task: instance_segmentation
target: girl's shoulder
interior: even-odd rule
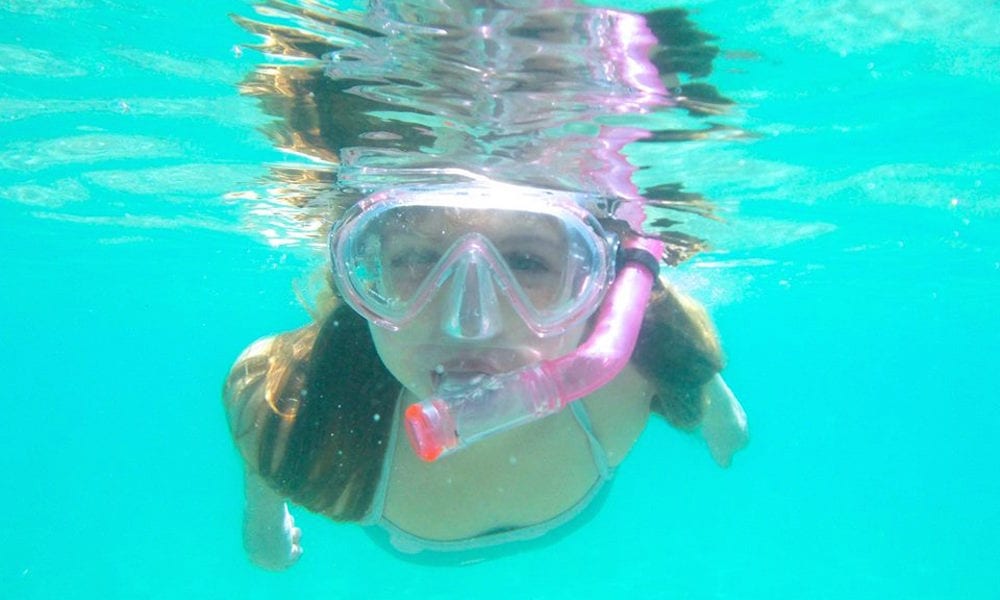
[[[295,330],[259,339],[250,344],[238,357],[231,368],[225,382],[222,397],[231,433],[244,457],[249,459],[256,456],[256,435],[262,419],[269,415],[282,410],[282,398],[288,397],[289,388],[300,384],[318,329],[317,325],[313,324]]]
[[[292,369],[299,368],[307,361],[319,326],[312,324],[295,330],[258,339],[245,348],[235,361],[226,379],[223,397],[227,406],[257,392],[262,384],[266,383],[268,379]]]

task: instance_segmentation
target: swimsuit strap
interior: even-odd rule
[[[576,401],[569,404],[570,409],[588,439],[594,464],[598,471],[601,478],[605,480],[611,477],[612,470],[609,464],[606,450],[594,433],[591,420],[588,412],[584,403],[580,401]]]
[[[365,526],[378,524],[382,522],[388,487],[397,441],[399,419],[401,415],[404,398],[406,391],[404,386],[400,391],[393,417],[382,467],[369,509],[359,523]]]

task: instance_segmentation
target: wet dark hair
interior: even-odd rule
[[[388,371],[379,358],[365,320],[345,305],[341,305],[328,316],[320,327],[299,377],[286,377],[282,389],[276,390],[276,398],[294,398],[294,408],[288,413],[273,405],[270,416],[261,423],[257,467],[261,476],[295,503],[338,520],[350,521],[362,519],[371,504],[388,447],[401,385]]]

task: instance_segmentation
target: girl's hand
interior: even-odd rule
[[[300,543],[301,530],[295,526],[293,518],[283,502],[278,513],[268,510],[252,510],[249,505],[245,514],[243,536],[244,546],[250,560],[260,567],[275,571],[283,570],[293,565],[303,553]]]
[[[746,414],[739,402],[718,373],[708,384],[709,402],[702,421],[701,428],[702,434],[708,445],[712,456],[719,466],[726,468],[731,464],[733,455],[747,445],[749,438]]]

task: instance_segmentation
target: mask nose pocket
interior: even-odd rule
[[[443,328],[448,335],[456,339],[475,340],[491,339],[502,331],[499,302],[491,269],[477,250],[470,248],[454,267],[445,306],[446,311],[443,321]]]

